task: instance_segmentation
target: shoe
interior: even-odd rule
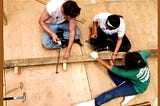
[[[131,95],[133,96],[125,96],[123,102],[122,100],[121,106],[123,106],[133,99],[134,97],[135,99],[135,95]]]
[[[83,45],[80,40],[81,39],[75,39],[74,42],[75,43],[79,44],[80,46],[84,46]]]
[[[105,46],[107,47],[99,48],[96,50],[97,52],[109,50],[109,46]]]
[[[87,102],[83,102],[75,105],[73,106],[95,106],[95,100],[94,99]]]

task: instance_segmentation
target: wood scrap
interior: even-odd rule
[[[23,59],[9,60],[5,60],[4,63],[3,68],[7,68],[20,67],[31,66],[35,66],[46,65],[57,64],[57,57],[43,57],[39,58],[33,58]],[[62,55],[60,58],[59,63],[72,63],[83,62],[87,62],[96,61],[88,54],[84,54],[82,55],[72,55],[68,60],[64,60]],[[103,59],[104,60],[110,60],[111,58],[111,56],[112,52],[110,51],[107,51],[103,52],[99,52],[99,57]],[[115,63],[116,66],[117,64],[120,65],[120,63],[122,56],[125,53],[123,52],[119,52],[117,58],[117,60],[120,60],[116,62],[118,63]],[[145,51],[150,51],[151,52],[151,56],[157,56],[158,54],[158,50],[152,49],[154,50],[147,50]],[[142,50],[144,51],[146,50]]]
[[[148,101],[140,103],[137,104],[129,105],[126,106],[151,106],[151,103]]]

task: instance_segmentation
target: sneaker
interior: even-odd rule
[[[97,52],[109,50],[109,46],[105,46],[107,47],[99,48],[96,50]]]
[[[125,96],[123,102],[122,100],[121,106],[123,106],[133,99],[134,97],[135,99],[135,95],[131,95],[133,96]]]
[[[84,102],[80,103],[73,106],[95,106],[95,100],[94,99],[86,102]]]

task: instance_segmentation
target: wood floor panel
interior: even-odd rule
[[[105,69],[96,62],[86,62],[82,63],[73,63],[67,64],[67,71],[62,71],[62,64],[59,65],[59,74],[56,74],[55,71],[56,65],[39,66],[29,67],[25,67],[21,68],[20,74],[16,74],[13,72],[13,68],[9,69],[5,69],[5,74],[6,92],[18,86],[20,82],[24,82],[24,88],[15,90],[12,92],[6,94],[5,96],[17,96],[22,95],[25,91],[27,97],[25,102],[22,102],[22,100],[9,101],[4,105],[9,106],[72,106],[72,104],[84,101],[89,100],[96,97],[100,94],[115,87],[114,83],[109,77]],[[78,26],[81,31],[81,40],[84,46],[80,47],[78,44],[73,44],[71,56],[75,54],[80,55],[87,54],[94,50],[89,47],[91,46],[84,41],[88,39],[89,33],[89,27],[92,26],[93,18],[95,15],[103,11],[113,12],[119,14],[123,16],[126,24],[126,33],[131,42],[132,46],[131,50],[152,49],[157,49],[157,37],[158,39],[157,31],[158,31],[157,27],[158,23],[157,18],[157,0],[122,0],[124,1],[116,0],[74,0],[80,5],[81,9],[81,13],[79,18],[86,20],[84,24],[77,22]],[[11,0],[4,0],[4,11],[7,17],[8,24],[3,26],[4,50],[4,60],[17,59],[33,58],[44,57],[51,57],[49,56],[58,57],[58,50],[49,50],[42,47],[41,42],[41,32],[42,30],[39,25],[38,22],[39,17],[45,5],[40,3],[35,0],[14,0],[14,2]],[[145,93],[135,96],[137,97],[127,104],[133,104],[137,103],[144,102],[144,99],[151,102],[152,104],[157,96],[158,89],[158,85],[157,72],[158,71],[157,58],[149,58],[149,66],[151,70],[151,83],[149,87]],[[122,97],[113,100],[103,105],[104,106],[119,106],[123,98]],[[65,54],[64,53],[66,48],[61,51],[61,55]],[[44,2],[48,0],[46,0],[39,0]],[[97,3],[90,3],[94,1]]]
[[[7,91],[18,85],[20,81],[23,82],[24,86],[22,90],[20,89],[19,89],[8,94],[5,96],[11,96],[20,95],[23,93],[21,92],[26,92],[26,97],[27,97],[25,102],[20,101],[22,100],[9,101],[7,102],[7,106],[12,106],[13,104],[16,106],[32,106],[36,104],[36,106],[69,106],[78,101],[84,100],[88,98],[90,98],[90,92],[88,87],[88,83],[85,70],[83,64],[79,63],[77,64],[69,64],[67,71],[63,71],[62,69],[62,65],[60,65],[58,74],[55,73],[55,66],[29,67],[24,68],[20,69],[22,70],[20,74],[15,74],[12,69],[8,69],[4,71],[6,71],[6,91]],[[75,67],[80,67],[76,69],[75,68]]]

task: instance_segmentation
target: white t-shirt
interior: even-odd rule
[[[103,12],[98,14],[94,17],[93,21],[96,22],[98,22],[100,27],[104,33],[111,35],[116,34],[114,33],[118,33],[118,37],[123,37],[125,33],[125,25],[124,21],[120,16],[120,24],[118,28],[111,30],[106,29],[105,24],[108,17],[109,16],[113,14],[107,12]]]
[[[49,1],[46,5],[46,9],[50,16],[51,16],[46,22],[46,23],[59,24],[65,21],[65,19],[63,13],[61,11],[61,7],[64,2],[66,2],[66,0],[53,0]]]

